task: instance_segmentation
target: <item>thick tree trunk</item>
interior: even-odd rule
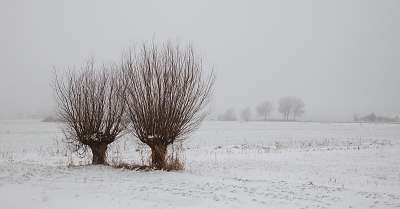
[[[93,157],[92,160],[92,164],[105,164],[106,162],[106,156],[107,146],[108,144],[104,142],[97,142],[90,145],[89,145],[91,149]]]
[[[152,160],[152,167],[157,169],[160,170],[165,168],[166,167],[166,163],[165,160],[166,156],[167,146],[162,144],[156,144],[150,147],[152,152],[151,156]]]

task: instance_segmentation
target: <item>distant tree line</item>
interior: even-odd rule
[[[280,99],[278,109],[279,113],[283,116],[283,120],[288,121],[291,119],[295,121],[297,117],[301,117],[305,112],[305,106],[304,102],[300,99],[295,97],[285,97]],[[264,101],[255,108],[256,112],[256,116],[260,118],[265,121],[267,120],[267,116],[271,115],[275,108],[274,104],[268,101]],[[227,110],[223,113],[218,115],[217,119],[221,121],[236,121],[237,119],[236,114],[233,108]],[[250,107],[245,107],[241,112],[240,116],[243,121],[247,121],[251,120],[252,116],[252,112]]]
[[[53,115],[53,113],[52,112],[47,110],[43,108],[40,108],[33,112],[30,110],[22,111],[24,110],[19,110],[16,114],[14,118],[17,119],[43,119],[49,116]]]
[[[359,116],[356,112],[353,116],[353,120],[356,122],[400,122],[399,116],[397,114],[395,117],[391,118],[386,116],[387,117],[381,116],[376,116],[376,115],[373,111],[372,113],[363,117],[359,117]]]
[[[231,109],[226,110],[225,112],[219,115],[218,115],[217,119],[221,121],[236,121],[237,119],[235,111],[232,107]]]

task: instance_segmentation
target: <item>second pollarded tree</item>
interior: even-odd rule
[[[157,169],[166,169],[166,158],[168,146],[178,140],[182,140],[188,137],[193,131],[197,129],[203,120],[211,112],[208,106],[212,98],[213,86],[215,79],[215,74],[204,75],[202,58],[196,55],[194,47],[190,44],[182,48],[179,43],[174,44],[170,41],[160,44],[153,43],[149,44],[144,43],[138,48],[133,47],[125,54],[123,63],[124,81],[126,89],[126,94],[123,94],[132,133],[142,142],[151,148],[151,166]]]

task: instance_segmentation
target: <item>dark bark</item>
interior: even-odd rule
[[[151,153],[152,163],[152,167],[156,169],[160,170],[166,167],[166,160],[165,160],[167,152],[167,146],[162,144],[156,144],[149,146],[151,147],[152,155]]]
[[[106,153],[108,144],[103,142],[95,142],[88,146],[91,148],[91,149],[93,157],[92,160],[92,164],[105,164],[106,162]]]

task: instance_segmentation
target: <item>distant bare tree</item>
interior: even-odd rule
[[[218,120],[225,121],[236,121],[237,119],[235,112],[233,108],[226,110],[224,113],[218,116]]]
[[[356,112],[353,116],[353,120],[356,122],[360,121],[358,120],[360,119],[358,114]]]
[[[376,116],[376,121],[379,122],[386,122],[388,118],[386,118],[383,116]]]
[[[266,102],[262,102],[259,106],[256,107],[257,113],[258,116],[263,117],[264,117],[264,121],[266,121],[266,117],[274,110],[274,106],[271,102],[267,101],[264,101]]]
[[[183,140],[196,130],[206,116],[210,114],[211,110],[208,106],[212,99],[213,86],[215,79],[215,74],[212,72],[209,76],[205,76],[203,72],[203,62],[201,58],[196,55],[195,50],[191,44],[182,48],[179,43],[175,45],[168,41],[163,44],[159,45],[153,42],[150,46],[144,42],[139,49],[133,47],[125,54],[124,61],[124,72],[126,92],[124,99],[127,106],[127,113],[130,123],[130,127],[134,136],[151,148],[151,159],[152,167],[159,169],[165,169],[167,165],[165,160],[168,146],[178,140]]]
[[[377,119],[377,117],[375,113],[373,112],[369,115],[369,119],[371,122],[375,122]]]
[[[302,101],[301,99],[297,98],[292,98],[292,103],[293,101],[291,114],[293,115],[293,119],[294,121],[296,120],[296,116],[298,117],[302,116],[305,112],[305,105]]]
[[[246,108],[241,111],[241,116],[242,120],[247,122],[248,121],[250,120],[251,116],[251,111],[250,107],[248,107]]]
[[[92,164],[102,164],[106,163],[106,153],[108,144],[112,143],[125,129],[123,117],[125,107],[117,93],[124,92],[118,79],[117,66],[111,63],[104,65],[101,70],[95,70],[93,60],[89,60],[86,65],[80,70],[71,69],[63,73],[55,70],[52,85],[56,106],[55,112],[57,121],[61,123],[61,128],[65,136],[65,140],[69,145],[69,147],[81,157],[87,156],[89,147],[92,153]]]
[[[293,110],[293,99],[290,97],[285,97],[279,100],[279,104],[278,111],[284,116],[284,120],[289,120],[289,114],[290,116]]]

